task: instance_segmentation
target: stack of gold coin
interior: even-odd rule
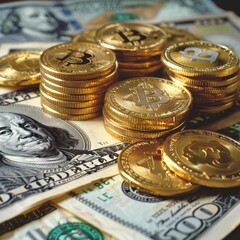
[[[53,116],[70,120],[85,120],[101,116],[105,93],[110,85],[111,86],[117,79],[117,69],[118,67],[115,54],[112,51],[102,47],[97,44],[83,42],[78,44],[70,43],[59,44],[48,49],[43,52],[40,59],[41,81],[40,87],[41,99],[43,110]]]
[[[130,143],[142,140],[157,139],[162,138],[185,127],[185,123],[191,108],[192,100],[191,93],[184,87],[169,80],[153,77],[138,77],[123,80],[116,83],[109,88],[106,93],[103,110],[103,119],[106,130],[112,135],[122,141]]]
[[[40,68],[39,61],[41,53],[42,52],[36,51],[16,51],[18,52],[11,53],[1,57],[0,60],[0,85],[9,86],[27,86],[32,85],[39,84],[41,79],[40,74]]]
[[[202,186],[217,188],[228,188],[240,186],[240,143],[224,135],[215,132],[203,130],[185,130],[173,134],[162,141],[141,141],[131,144],[124,148],[118,157],[118,163],[119,173],[128,184],[136,188],[149,194],[165,196],[175,196],[193,193]]]
[[[161,53],[166,43],[167,38],[165,33],[158,27],[153,25],[140,23],[110,23],[98,29],[95,36],[97,43],[106,48],[111,49],[115,52],[118,60],[119,66],[119,75],[120,79],[124,79],[132,77],[138,77],[147,76],[155,74],[158,70],[162,68],[162,64],[160,58]]]
[[[232,107],[236,99],[239,86],[239,59],[236,53],[227,47],[220,45],[204,41],[188,41],[171,45],[164,49],[161,58],[165,68],[165,77],[170,79],[176,83],[186,87],[192,93],[194,109],[197,111],[205,113],[215,113],[226,110]]]

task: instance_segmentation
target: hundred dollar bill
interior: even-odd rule
[[[34,239],[40,240],[71,239],[78,239],[109,240],[113,240],[114,238],[88,223],[62,209],[56,207],[50,203],[45,203],[30,211],[22,214],[5,222],[0,224],[0,238],[6,240],[19,240],[19,239],[23,240]]]
[[[146,238],[157,240],[163,240],[176,239],[180,240],[201,239],[222,239],[237,227],[240,223],[240,217],[238,213],[240,210],[240,191],[238,188],[228,189],[211,189],[203,188],[198,192],[186,197],[174,198],[159,197],[146,194],[138,190],[133,188],[123,181],[120,175],[107,179],[103,179],[96,182],[75,190],[59,198],[54,200],[55,204],[75,214],[80,215],[87,221],[120,239],[145,239],[137,236],[141,234]],[[208,128],[210,130],[219,132],[240,141],[240,123],[239,118],[240,110],[227,118]]]
[[[229,190],[203,189],[193,195],[179,198],[170,198],[151,196],[131,187],[122,179],[120,174],[109,179],[104,179],[70,192],[66,195],[54,200],[55,204],[79,216],[82,216],[84,220],[89,222],[110,234],[118,239],[146,239],[163,240],[176,239],[180,240],[199,239],[222,239],[230,232],[236,228],[240,221],[239,213],[240,209],[240,189],[235,189]]]
[[[116,165],[117,156],[125,144],[120,142],[107,133],[103,125],[102,117],[86,121],[66,121],[52,117],[43,112],[41,108],[38,86],[20,89],[0,88],[0,124],[1,128],[0,141],[0,223],[19,214],[40,203],[75,188],[101,178],[114,175],[118,173]]]
[[[199,1],[201,0],[193,1],[176,1],[178,0],[170,1],[163,0],[153,1],[144,1],[140,0],[134,1],[104,0],[70,0],[61,2],[59,1],[24,1],[5,3],[0,5],[0,43],[9,42],[44,41],[42,42],[55,41],[69,41],[72,34],[78,32],[87,27],[96,25],[102,25],[108,22],[115,21],[124,21],[128,20],[149,21],[167,19],[171,11],[171,17],[188,17],[203,13],[212,13],[221,12],[221,9],[216,6],[211,0]]]

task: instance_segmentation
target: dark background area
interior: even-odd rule
[[[214,0],[212,1],[221,8],[227,11],[232,11],[239,16],[240,16],[240,4],[239,0]],[[240,237],[239,238],[240,240]]]

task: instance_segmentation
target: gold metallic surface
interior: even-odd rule
[[[41,102],[46,106],[53,110],[54,110],[59,113],[64,114],[77,115],[81,115],[94,113],[102,111],[102,105],[97,105],[92,107],[80,108],[76,108],[64,107],[56,105],[49,101],[43,97],[41,97]]]
[[[65,94],[94,94],[99,92],[106,91],[108,87],[109,87],[117,80],[113,80],[109,82],[105,83],[101,85],[90,87],[64,87],[50,81],[42,77],[41,80],[42,83],[47,87],[62,93]]]
[[[185,86],[190,85],[190,86],[209,87],[221,87],[225,86],[230,85],[239,81],[240,79],[240,75],[239,71],[232,75],[224,77],[218,76],[220,77],[213,78],[195,77],[196,78],[191,77],[187,77],[180,74],[177,74],[173,72],[168,70],[169,69],[164,69],[165,73],[167,77],[174,81],[175,80],[182,82],[184,85]]]
[[[12,53],[11,53],[2,57],[0,57],[0,85],[10,86],[14,86],[19,85],[24,86],[38,84],[40,81],[40,67],[39,60],[41,53],[42,52],[34,51],[20,51]]]
[[[149,56],[158,55],[160,50],[163,48],[166,42],[166,35],[161,29],[156,26],[148,24],[138,23],[111,23],[106,25],[105,25],[98,30],[96,34],[96,41],[102,46],[113,50],[117,52],[120,51],[127,55],[147,55]]]
[[[180,178],[175,174],[168,169],[162,159],[162,142],[156,141],[143,141],[132,144],[128,146],[123,149],[118,157],[118,166],[120,174],[124,179],[127,182],[135,187],[138,187],[145,190],[146,192],[157,195],[168,196],[173,196],[186,194],[197,190],[199,186],[186,181]]]
[[[68,101],[59,99],[51,96],[47,94],[43,91],[40,90],[40,96],[45,99],[52,104],[53,104],[60,107],[67,108],[85,108],[97,106],[103,105],[103,103],[104,99],[102,98],[97,99],[93,100],[85,101]]]
[[[143,124],[139,124],[133,123],[130,121],[125,121],[124,119],[120,118],[109,109],[107,104],[105,102],[103,109],[103,116],[106,116],[106,118],[110,119],[116,123],[120,125],[126,129],[129,129],[141,131],[146,131],[159,130],[157,131],[167,130],[175,127],[175,122],[166,122],[166,123],[161,121],[161,122],[156,121],[156,124],[152,123],[154,122],[150,122]]]
[[[107,91],[105,97],[105,102],[110,112],[117,114],[119,118],[136,123],[142,124],[147,123],[166,122],[176,122],[181,123],[188,113],[192,103],[192,98],[190,92],[185,88],[176,84],[172,81],[153,77],[141,77],[137,78],[134,78],[123,80],[112,85]]]
[[[87,120],[99,117],[101,116],[101,111],[92,113],[86,114],[77,115],[65,114],[58,112],[55,110],[47,106],[42,102],[41,103],[42,107],[45,112],[54,117],[55,117],[67,120],[76,121]]]
[[[110,118],[108,118],[105,114],[103,120],[104,121],[104,125],[109,127],[116,132],[120,133],[120,134],[128,137],[141,139],[144,140],[148,140],[161,138],[165,137],[174,132],[178,131],[183,130],[185,126],[185,122],[183,122],[179,125],[173,128],[171,128],[164,130],[137,130],[129,128],[127,128],[121,125],[117,122]]]
[[[210,187],[216,187],[223,188],[240,186],[240,143],[224,135],[214,132],[203,130],[186,130],[172,135],[165,140],[163,146],[163,158],[169,168],[181,177],[189,181],[202,185]]]
[[[78,79],[76,77],[76,80],[71,80],[59,78],[53,76],[48,74],[43,71],[41,71],[41,75],[43,78],[48,80],[63,87],[91,87],[98,86],[113,80],[117,80],[118,74],[117,70],[118,66],[116,63],[114,70],[106,75],[101,77],[90,79],[87,80],[81,79],[81,74]]]
[[[170,70],[176,73],[186,76],[190,76],[195,77],[199,76],[208,77],[222,77],[227,76],[233,74],[239,70],[239,59],[236,53],[227,47],[220,45],[204,41],[191,41],[187,42],[183,42],[166,47],[161,55],[162,63]]]
[[[90,43],[83,43],[79,44],[69,43],[65,43],[56,45],[45,50],[42,54],[40,58],[41,71],[42,71],[58,78],[69,80],[79,80],[81,74],[81,79],[90,79],[100,77],[112,72],[115,67],[116,61],[116,56],[112,51],[100,46],[101,45]]]
[[[88,101],[95,100],[100,98],[104,98],[105,92],[107,91],[101,92],[100,92],[92,94],[64,94],[51,88],[50,88],[43,83],[41,83],[40,86],[40,91],[45,93],[52,97],[56,98],[57,99],[69,101]]]

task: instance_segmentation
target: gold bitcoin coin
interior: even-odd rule
[[[90,107],[82,108],[68,108],[56,105],[49,101],[43,97],[41,97],[41,102],[46,106],[53,110],[62,114],[79,115],[81,115],[93,113],[102,111],[102,105]]]
[[[172,72],[186,76],[191,76],[195,77],[199,76],[210,77],[222,77],[227,76],[233,74],[237,72],[239,68],[239,59],[236,53],[227,47],[220,45],[204,41],[191,41],[187,42],[183,42],[176,44],[170,46],[166,48],[161,55],[161,58],[164,65]]]
[[[119,133],[122,135],[132,138],[136,138],[144,140],[148,140],[161,138],[165,137],[174,132],[181,130],[183,130],[185,126],[185,122],[182,123],[174,128],[169,129],[165,130],[146,130],[148,131],[142,130],[137,130],[129,128],[126,128],[122,126],[112,119],[109,118],[105,115],[103,119],[105,126],[107,126],[114,130],[114,131]]]
[[[42,92],[40,88],[40,96],[45,99],[52,104],[53,104],[56,106],[57,106],[65,108],[85,108],[103,105],[104,99],[102,98],[86,101],[68,101],[59,99],[51,96],[47,94],[43,91]]]
[[[96,42],[95,38],[97,29],[88,29],[90,30],[85,30],[77,34],[72,37],[71,42],[75,43],[84,42],[92,43],[96,43]]]
[[[240,143],[224,135],[214,132],[203,130],[184,130],[186,131],[179,132],[172,135],[165,140],[163,146],[163,158],[169,168],[181,177],[191,182],[210,187],[216,187],[223,188],[240,186]]]
[[[160,24],[159,23],[159,27],[166,33],[167,37],[167,46],[177,43],[182,42],[197,40],[201,40],[201,38],[190,32],[186,30],[171,26],[164,26]]]
[[[111,72],[115,67],[116,61],[116,57],[114,53],[110,50],[100,46],[101,45],[90,43],[83,43],[79,44],[69,43],[65,43],[63,44],[56,45],[45,50],[42,54],[40,58],[40,63],[42,71],[55,77],[64,79],[68,80],[89,79],[95,78],[106,75]]]
[[[42,82],[40,85],[40,91],[45,93],[52,97],[53,97],[57,99],[68,101],[89,101],[101,98],[104,98],[105,92],[100,92],[92,94],[65,94],[61,92],[55,90],[47,86]]]
[[[106,118],[110,119],[115,122],[119,125],[127,129],[131,129],[139,131],[146,131],[159,130],[157,131],[167,130],[175,127],[175,123],[174,122],[170,123],[169,122],[167,123],[161,122],[161,124],[156,124],[156,125],[152,123],[146,124],[137,124],[127,121],[123,121],[125,120],[120,118],[115,114],[108,110],[108,106],[106,103],[103,108],[103,116],[106,116]]]
[[[225,95],[223,96],[236,92],[238,89],[240,85],[238,80],[234,83],[226,86],[216,87],[206,87],[198,86],[188,85],[184,83],[183,83],[177,79],[172,79],[172,81],[185,87],[194,95],[194,93],[198,94],[199,93],[203,94],[216,95],[220,96]]]
[[[108,87],[109,87],[117,80],[112,80],[111,82],[105,83],[101,85],[90,87],[77,87],[79,88],[73,87],[63,87],[46,79],[45,80],[42,76],[41,80],[43,84],[47,87],[62,93],[65,94],[93,94],[99,92],[106,91]]]
[[[185,88],[169,80],[153,77],[140,77],[138,78],[133,78],[118,82],[112,85],[107,91],[105,97],[105,102],[109,111],[125,121],[127,121],[138,124],[150,124],[161,125],[161,123],[174,123],[177,125],[184,121],[188,113],[192,103],[191,93]]]
[[[166,41],[166,36],[164,32],[158,27],[153,25],[148,24],[134,23],[111,23],[102,27],[97,31],[96,36],[96,41],[101,45],[106,48],[111,49],[117,52],[119,51],[123,54],[130,55],[144,55],[151,56],[158,55],[165,45]]]
[[[101,116],[101,110],[100,112],[96,112],[87,114],[76,115],[66,114],[60,113],[53,109],[52,109],[44,104],[45,103],[41,102],[42,107],[44,111],[45,112],[54,117],[60,118],[66,120],[76,121],[87,120],[99,117]]]
[[[19,51],[0,57],[0,85],[11,86],[21,85],[24,86],[38,84],[40,81],[40,66],[39,61],[41,53],[42,52],[34,51]]]
[[[199,188],[199,185],[193,184],[189,182],[182,179],[168,169],[162,159],[162,142],[156,141],[143,141],[132,144],[128,146],[123,149],[118,157],[118,164],[119,172],[125,181],[134,187],[143,189],[147,192],[155,195],[168,196],[174,196],[186,194],[195,191]]]
[[[211,78],[197,77],[187,77],[180,74],[177,74],[165,68],[164,71],[165,76],[174,81],[176,80],[181,82],[185,86],[189,85],[190,86],[209,87],[221,87],[225,86],[230,85],[239,81],[240,77],[239,71],[232,75],[224,77]]]
[[[43,71],[41,71],[41,76],[45,79],[59,85],[63,87],[77,88],[86,87],[93,87],[101,85],[108,82],[117,80],[118,76],[118,72],[117,71],[118,66],[116,63],[115,69],[111,72],[109,73],[105,76],[100,77],[86,80],[87,79],[83,80],[81,78],[81,76],[79,76],[79,79],[73,80],[64,79],[55,77],[46,73]]]

